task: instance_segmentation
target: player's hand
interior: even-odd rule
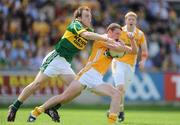
[[[119,43],[114,40],[114,39],[107,37],[106,40],[106,44],[107,44],[114,48],[115,50],[119,45]]]
[[[129,39],[134,40],[135,35],[133,34],[135,33],[129,32],[128,31],[127,35]]]
[[[124,43],[118,42],[118,49],[117,47],[118,51],[125,51],[125,44]]]
[[[106,40],[106,42],[114,44],[116,44],[115,40],[111,38],[107,37]]]
[[[145,60],[141,60],[139,63],[139,69],[143,71],[145,66]]]
[[[115,45],[111,43],[106,43],[106,47],[110,49],[116,49],[117,48],[116,45]]]
[[[120,41],[121,42],[118,42],[111,38],[107,38],[106,43],[107,45],[108,43],[108,48],[113,49],[118,49],[118,51],[124,51],[124,48],[125,44]]]
[[[123,40],[119,39],[119,43],[123,46],[125,46],[125,44]]]

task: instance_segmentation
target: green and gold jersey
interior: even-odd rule
[[[85,31],[92,31],[92,29],[90,29],[84,28],[82,24],[77,20],[75,20],[71,22],[68,26],[63,36],[59,42],[55,45],[55,49],[61,57],[63,57],[69,62],[73,61],[72,60],[72,59],[76,53],[83,49],[84,49],[87,44],[88,40],[80,36],[81,33]]]

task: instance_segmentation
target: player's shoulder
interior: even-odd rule
[[[136,27],[136,31],[139,37],[144,36],[144,32],[139,28]]]
[[[73,29],[74,28],[78,28],[83,26],[80,21],[79,21],[75,19],[76,20],[74,20],[70,23],[68,27]]]
[[[127,29],[124,25],[122,28],[121,36],[123,36],[127,33]]]
[[[126,25],[122,27],[122,31],[127,31]]]

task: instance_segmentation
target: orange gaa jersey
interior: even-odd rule
[[[129,64],[133,67],[134,65],[135,67],[137,56],[137,54],[129,54],[127,53],[126,55],[120,58],[117,58],[116,60]],[[138,48],[144,43],[146,39],[145,40],[145,36],[144,34],[140,29],[136,28],[134,32],[135,38],[135,40],[137,44]],[[130,44],[130,40],[127,35],[128,31],[127,33],[127,28],[125,25],[122,29],[124,30],[121,32],[120,39],[124,41],[127,46],[131,46]]]
[[[104,55],[104,54],[107,49],[104,44],[103,42],[95,41],[93,44],[92,51],[87,63],[85,67],[80,71],[78,75],[80,75],[85,72],[89,70],[91,68],[93,68],[97,70],[100,74],[104,75],[108,69],[110,64],[112,60],[112,58],[109,58]]]

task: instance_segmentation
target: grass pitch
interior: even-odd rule
[[[38,118],[35,123],[26,123],[27,119],[30,112],[33,108],[22,108],[18,111],[15,122],[11,123],[6,122],[6,118],[8,110],[5,108],[1,108],[0,111],[0,125],[23,125],[27,124],[32,125],[58,125],[56,124],[63,125],[108,125],[106,115],[107,108],[102,108],[99,110],[100,107],[88,108],[70,108],[66,107],[66,108],[59,110],[59,112],[61,115],[61,123],[54,123],[47,115],[43,114],[39,117]],[[129,107],[131,108],[126,108],[125,116],[125,121],[122,123],[117,123],[117,125],[180,125],[180,108],[162,107],[144,107],[146,108],[138,107],[139,108],[133,107],[134,108]]]

